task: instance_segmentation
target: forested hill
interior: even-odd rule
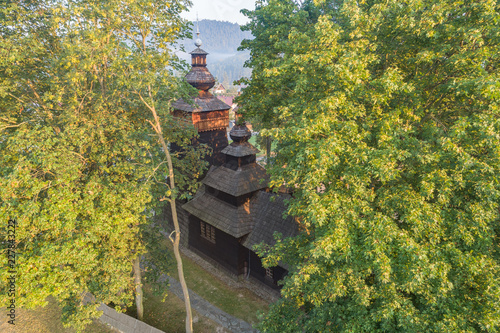
[[[242,32],[238,24],[223,21],[209,20],[201,20],[199,23],[200,37],[203,43],[202,48],[208,52],[225,53],[235,53],[240,44],[243,39],[249,39],[253,38],[250,32],[246,31]],[[196,39],[196,27],[197,23],[193,21],[193,28],[192,32],[193,36],[193,40],[185,40],[183,43],[185,47],[188,53],[193,47],[194,40]]]
[[[249,58],[249,53],[237,51],[243,39],[252,39],[253,37],[249,31],[241,31],[239,24],[213,20],[199,20],[200,39],[202,40],[201,48],[209,53],[207,57],[207,66],[216,79],[227,87],[231,85],[233,81],[237,80],[242,77],[250,77],[251,70],[243,67],[244,62]],[[193,39],[185,40],[181,43],[185,48],[185,52],[190,52],[195,48],[194,43],[196,36],[196,22],[193,22]],[[184,59],[189,60],[190,56],[187,54],[180,54]]]

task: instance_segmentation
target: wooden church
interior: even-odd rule
[[[199,93],[193,99],[196,106],[192,106],[181,99],[172,104],[174,109],[173,114],[181,117],[185,117],[193,123],[199,134],[198,142],[207,145],[213,149],[212,155],[207,159],[211,165],[220,165],[224,162],[221,152],[228,144],[227,134],[226,129],[229,122],[229,110],[231,107],[219,99],[212,95],[209,91],[215,84],[215,79],[206,67],[206,57],[208,53],[200,48],[202,41],[198,38],[195,43],[196,49],[191,52],[192,60],[192,68],[185,78],[189,84],[198,89]]]
[[[208,160],[211,166],[194,198],[183,205],[179,212],[183,245],[207,260],[222,268],[231,275],[237,277],[251,277],[275,289],[279,288],[278,281],[282,279],[287,272],[286,267],[280,266],[264,269],[260,259],[254,251],[254,246],[263,242],[271,246],[275,243],[273,235],[276,231],[285,237],[297,234],[297,227],[293,217],[282,218],[285,207],[284,202],[289,194],[273,194],[268,187],[269,178],[264,168],[256,163],[256,154],[260,151],[248,142],[252,132],[244,125],[236,125],[231,129],[230,136],[233,141],[229,146],[227,136],[229,106],[212,95],[208,90],[214,86],[215,80],[206,67],[206,52],[200,48],[201,42],[197,31],[196,49],[192,53],[192,67],[185,80],[200,91],[193,101],[197,106],[193,107],[181,99],[173,104],[174,114],[190,119],[199,132],[199,142],[209,145],[213,150],[213,154]]]

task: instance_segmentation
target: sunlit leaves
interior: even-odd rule
[[[248,15],[252,20],[247,26],[256,38],[244,44],[251,52],[252,79],[240,98],[246,116],[257,119],[277,144],[276,155],[269,168],[274,186],[286,185],[294,192],[288,212],[297,217],[304,234],[293,240],[282,240],[275,250],[261,251],[271,266],[277,257],[293,267],[281,294],[286,298],[275,305],[261,326],[264,331],[402,331],[406,332],[498,330],[500,323],[500,285],[494,276],[500,274],[499,239],[499,165],[500,130],[498,118],[500,32],[498,3],[494,1],[465,2],[447,1],[305,1],[301,3],[268,0]]]
[[[151,216],[166,192],[165,177],[168,173],[165,161],[148,120],[153,120],[147,105],[154,104],[164,126],[167,139],[182,147],[189,143],[195,133],[195,129],[176,122],[170,114],[170,102],[192,91],[175,74],[185,69],[171,48],[176,39],[184,37],[186,23],[178,14],[190,3],[176,0],[161,3],[140,0],[120,1],[61,1],[6,2],[0,8],[0,211],[2,238],[6,237],[5,228],[8,218],[15,218],[18,222],[16,238],[19,252],[16,306],[31,307],[45,304],[46,297],[52,295],[62,303],[65,321],[81,329],[100,302],[113,302],[119,306],[130,304],[133,287],[131,276],[132,260],[139,254],[147,252],[156,253],[146,264],[154,268],[152,276],[157,277],[168,265],[165,254],[157,249],[159,230],[150,224]],[[185,157],[174,156],[177,180],[181,188],[174,195],[187,196],[196,190],[195,178],[200,171],[200,156],[205,152],[186,148]],[[86,305],[82,302],[85,292],[90,292],[97,298]],[[0,274],[2,286],[6,283],[7,269],[1,269]],[[7,267],[6,255],[1,255],[1,266]],[[6,299],[6,290],[2,289],[0,304]]]

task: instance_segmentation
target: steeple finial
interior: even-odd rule
[[[200,33],[199,28],[198,14],[198,12],[197,15],[197,28],[196,35],[197,33],[197,38],[195,42],[195,46],[199,48],[202,44],[202,42],[200,38],[199,37]]]

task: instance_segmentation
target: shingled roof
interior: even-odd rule
[[[229,204],[206,192],[205,186],[201,186],[196,195],[192,200],[182,206],[183,209],[207,223],[227,233],[236,238],[238,238],[248,235],[242,245],[247,248],[253,250],[254,245],[260,244],[262,242],[271,246],[275,244],[275,240],[273,236],[275,232],[281,233],[285,237],[290,237],[298,234],[298,229],[297,225],[292,217],[283,218],[283,213],[286,209],[284,200],[290,197],[289,195],[278,194],[274,194],[263,191],[259,191],[248,204],[237,206]]]
[[[221,166],[215,169],[211,172],[203,179],[202,183],[221,191],[236,197],[262,189],[266,188],[268,186],[269,178],[264,168],[258,164],[254,163],[255,164],[243,166],[237,170],[234,170]]]
[[[248,142],[236,143],[238,142],[234,142],[232,143],[222,150],[222,153],[233,156],[238,157],[242,157],[251,155],[259,153],[259,150],[249,143]]]
[[[188,53],[194,55],[200,55],[198,54],[204,55],[208,55],[208,53],[204,50],[199,47],[197,47],[197,48],[190,52]]]
[[[193,102],[199,107],[192,106],[186,102],[182,99],[180,99],[172,103],[172,105],[175,110],[179,110],[187,112],[203,112],[223,110],[229,110],[231,107],[220,100],[213,96],[210,98],[203,98],[197,97],[193,98]]]
[[[298,234],[298,227],[292,216],[283,217],[283,212],[287,211],[284,201],[285,200],[291,197],[285,194],[276,194],[263,191],[259,191],[252,202],[251,211],[255,214],[251,214],[255,221],[252,231],[242,244],[245,247],[252,250],[254,246],[263,242],[268,245],[273,246],[276,242],[273,236],[275,232],[281,233],[285,237],[290,237]]]
[[[182,208],[203,221],[227,233],[236,238],[239,238],[250,233],[253,228],[254,220],[252,217],[251,206],[252,206],[251,202],[239,206],[235,206],[225,202],[205,192],[205,186],[201,186],[196,195],[192,200],[182,206]]]
[[[251,136],[249,129],[244,125],[234,125],[230,134],[234,142],[222,151],[228,159],[224,165],[211,168],[202,182],[203,184],[193,199],[182,206],[187,211],[201,220],[226,233],[236,238],[246,237],[242,245],[251,250],[257,244],[263,242],[269,245],[275,245],[273,234],[278,231],[285,237],[293,236],[299,232],[294,219],[290,217],[283,218],[283,212],[287,211],[284,202],[290,195],[286,194],[273,194],[262,190],[268,186],[269,178],[264,168],[255,162],[255,154],[259,151],[247,141]],[[206,190],[208,186],[223,193],[215,195]],[[232,196],[235,200],[229,200],[227,195]],[[253,154],[253,158],[245,158]],[[236,157],[237,163],[232,165]],[[279,264],[286,268],[284,264]]]

